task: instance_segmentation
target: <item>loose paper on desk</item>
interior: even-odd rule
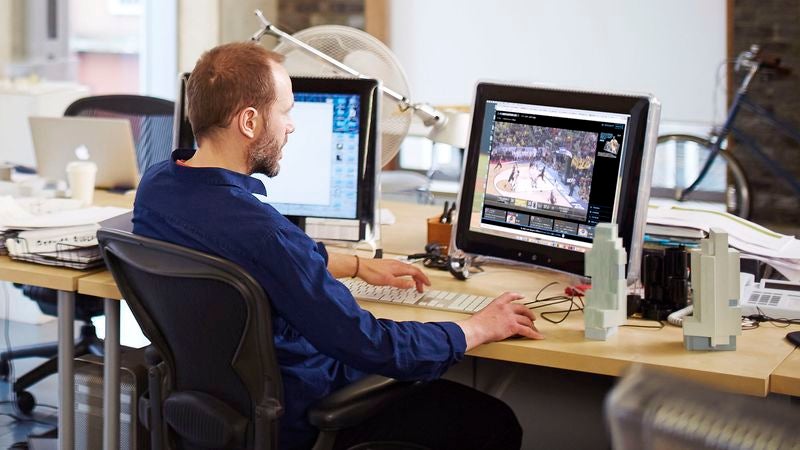
[[[50,227],[67,227],[85,225],[101,222],[129,211],[129,209],[114,207],[93,207],[61,210],[57,208],[51,208],[49,213],[41,214],[35,214],[26,210],[11,197],[0,197],[0,228],[13,229],[30,229]]]
[[[24,197],[0,196],[0,222],[15,221],[19,219],[27,220],[37,215],[47,214],[64,211],[80,209],[82,205],[80,201],[72,199],[58,198]]]
[[[795,281],[800,281],[800,242],[795,237],[777,233],[764,227],[736,216],[724,212],[677,206],[655,206],[651,205],[648,209],[647,222],[662,225],[686,227],[707,231],[712,227],[722,228],[729,234],[729,245],[739,250],[745,255],[750,255],[771,265],[790,280]]]

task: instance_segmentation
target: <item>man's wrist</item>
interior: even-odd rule
[[[462,330],[465,336],[466,350],[468,351],[485,342],[481,328],[475,321],[471,319],[455,322]]]
[[[357,256],[359,255],[353,255],[355,258],[355,268],[351,277],[351,278],[355,278],[358,276],[360,268],[360,258]]]

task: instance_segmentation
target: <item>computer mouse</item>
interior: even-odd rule
[[[793,331],[795,332],[790,332],[786,335],[786,339],[796,346],[800,346],[800,331]]]

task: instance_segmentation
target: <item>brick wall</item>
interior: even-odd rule
[[[737,54],[756,42],[769,51],[782,55],[782,62],[793,70],[793,75],[779,79],[758,78],[751,85],[751,98],[794,126],[800,129],[800,3],[796,0],[734,0],[733,55]],[[754,194],[752,220],[786,231],[797,234],[800,229],[800,198],[794,195],[787,184],[773,176],[753,155],[748,155],[743,145],[734,146],[734,154],[745,168]],[[748,111],[744,111],[738,116],[737,126],[756,139],[768,154],[796,177],[800,177],[800,144],[789,139]],[[737,74],[734,79],[736,86],[741,80],[741,74]]]

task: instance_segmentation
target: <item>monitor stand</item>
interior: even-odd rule
[[[481,255],[469,254],[459,249],[453,249],[449,254],[448,269],[452,276],[460,280],[467,280],[471,274],[484,271],[480,268],[486,264],[491,264],[509,267],[520,270],[543,272],[543,273],[557,275],[565,275],[574,281],[570,284],[575,285],[586,283],[588,279],[586,277],[572,273],[560,271],[549,267],[533,264],[493,257],[489,257]]]

